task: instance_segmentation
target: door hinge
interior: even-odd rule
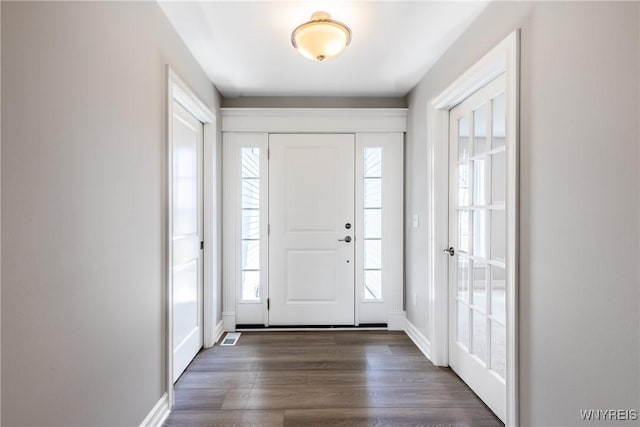
[[[267,310],[270,310],[270,298],[267,298]]]
[[[204,248],[204,241],[201,241],[200,244],[200,250],[203,250]]]
[[[267,159],[270,159],[270,150],[268,147],[267,152]]]

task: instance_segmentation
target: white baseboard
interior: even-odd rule
[[[405,327],[405,331],[409,337],[426,357],[431,361],[431,345],[428,339],[419,331],[415,325],[413,325],[407,318]]]
[[[400,312],[389,312],[387,316],[387,330],[397,330],[404,331],[406,323],[406,312],[402,311]]]
[[[223,327],[224,331],[229,332],[235,332],[236,323],[236,319],[235,312],[223,312],[222,315]]]
[[[168,396],[166,392],[155,405],[140,425],[140,427],[160,427],[169,415],[170,411],[169,407]]]
[[[214,331],[214,344],[218,342],[224,333],[224,325],[222,320],[220,320],[217,324]]]

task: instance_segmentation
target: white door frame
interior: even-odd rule
[[[213,346],[215,339],[216,297],[216,279],[218,269],[216,252],[217,246],[217,215],[215,179],[216,175],[216,116],[167,64],[166,70],[167,78],[167,151],[166,206],[165,232],[166,268],[165,274],[166,282],[166,379],[169,410],[174,405],[173,360],[173,290],[172,275],[173,257],[171,240],[172,208],[173,204],[172,183],[173,173],[172,144],[172,121],[174,100],[178,102],[204,125],[203,158],[203,239],[204,243],[203,262],[203,344],[205,348]]]
[[[449,247],[448,225],[449,129],[449,111],[480,88],[502,74],[506,74],[508,139],[511,143],[507,150],[507,192],[506,196],[507,218],[507,251],[506,255],[507,275],[507,371],[506,375],[507,403],[507,426],[517,426],[519,422],[518,391],[518,246],[518,197],[519,179],[518,175],[519,147],[519,55],[520,37],[519,30],[515,30],[446,89],[428,105],[428,121],[433,124],[427,142],[430,152],[431,164],[429,210],[433,213],[429,230],[430,237],[429,241],[431,256],[429,261],[431,265],[429,281],[431,294],[430,311],[432,362],[437,365],[448,366],[448,286],[448,255],[443,255],[442,249]]]

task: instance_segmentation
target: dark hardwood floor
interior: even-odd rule
[[[382,426],[503,426],[501,422],[466,385],[450,369],[433,366],[403,332],[369,331],[258,332],[243,333],[236,346],[217,346],[200,352],[176,384],[175,407],[164,425],[169,426]]]

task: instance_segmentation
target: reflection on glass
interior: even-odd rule
[[[491,209],[491,258],[497,260],[505,260],[506,230],[506,222],[505,211],[502,209]]]
[[[458,296],[464,300],[468,300],[469,296],[469,260],[467,256],[460,254],[457,258],[457,282]]]
[[[381,238],[381,234],[382,229],[381,224],[381,209],[364,209],[364,239],[375,238]]]
[[[486,209],[477,209],[473,211],[473,255],[480,257],[486,257],[486,232],[487,220]]]
[[[248,210],[242,209],[242,239],[260,239],[259,216],[259,210],[246,209]]]
[[[381,269],[381,240],[364,240],[364,268],[368,270],[371,269]]]
[[[506,166],[506,154],[504,150],[491,156],[491,181],[492,203],[505,203],[506,181],[506,176],[505,172]]]
[[[381,179],[377,178],[365,178],[364,183],[364,196],[365,194],[364,207],[367,208],[380,208],[382,201]]]
[[[469,206],[469,162],[463,162],[458,165],[458,190],[459,206]]]
[[[459,251],[469,253],[469,210],[458,210],[458,245]]]
[[[364,175],[367,179],[367,177],[378,177],[378,178],[382,176],[382,147],[366,147],[364,150]]]
[[[493,115],[492,119],[493,139],[492,148],[497,148],[505,145],[506,135],[506,120],[505,99],[505,95],[503,92],[493,100]]]
[[[497,373],[501,378],[506,379],[506,328],[503,326],[495,322],[491,322],[491,369]]]
[[[242,250],[241,265],[243,270],[259,270],[259,256],[260,242],[258,241],[244,240],[242,243]]]
[[[246,301],[258,301],[260,298],[260,275],[259,271],[249,270],[242,272],[242,299]]]
[[[477,308],[486,313],[487,295],[486,264],[483,261],[473,261],[473,305]]]
[[[505,269],[501,268],[502,267],[491,266],[491,314],[498,320],[504,324],[506,321],[506,297],[505,274]]]
[[[364,296],[365,300],[378,300],[382,299],[382,289],[381,270],[366,270],[364,273]]]
[[[481,360],[486,363],[487,359],[486,355],[487,335],[487,319],[485,315],[474,310],[472,312],[473,332],[472,341],[472,354],[476,355]]]
[[[469,349],[469,311],[468,307],[464,304],[459,302],[457,305],[457,326],[456,337],[458,342],[463,345],[464,349]]]
[[[481,159],[479,160],[474,160],[473,163],[474,174],[473,185],[473,205],[482,205],[486,204],[486,194],[485,175],[485,171],[486,159]]]
[[[259,199],[260,195],[259,190],[259,178],[243,178],[242,181],[242,204],[243,208],[252,208],[256,209],[259,208]]]
[[[469,121],[467,115],[458,120],[458,159],[461,160],[469,158]]]
[[[487,112],[486,103],[481,105],[478,109],[474,110],[473,114],[474,120],[474,145],[473,150],[474,155],[482,154],[488,150],[487,137]]]
[[[259,159],[260,149],[253,147],[243,147],[241,150],[241,156],[242,178],[259,178]]]

